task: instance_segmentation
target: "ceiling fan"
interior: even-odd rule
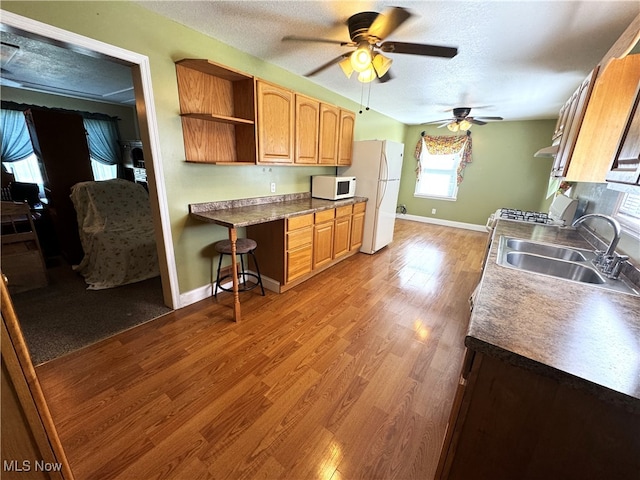
[[[382,41],[413,15],[407,10],[401,7],[392,7],[382,13],[372,12],[363,12],[355,14],[346,21],[351,41],[343,41],[319,38],[294,36],[284,36],[282,41],[302,41],[327,43],[356,48],[335,58],[306,74],[306,76],[312,76],[338,63],[347,77],[350,78],[354,71],[358,73],[358,81],[365,83],[370,82],[376,78],[383,83],[393,78],[389,71],[392,60],[381,53],[393,53],[451,58],[457,55],[457,48],[433,45],[390,41]]]
[[[451,118],[427,122],[427,124],[431,124],[442,123],[438,128],[446,127],[451,131],[456,132],[460,130],[464,131],[468,130],[473,124],[478,125],[486,125],[487,121],[503,120],[503,118],[498,116],[491,116],[473,117],[469,116],[471,112],[471,107],[457,107],[452,110],[453,114],[453,118]]]

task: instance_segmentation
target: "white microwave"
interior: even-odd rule
[[[356,188],[356,178],[354,177],[326,176],[312,176],[312,184],[311,189],[312,197],[321,199],[336,200],[354,197]]]

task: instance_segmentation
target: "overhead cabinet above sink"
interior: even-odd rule
[[[224,165],[272,164],[291,165],[350,165],[355,118],[354,112],[304,96],[288,89],[204,59],[184,59],[176,62],[176,70],[182,122],[186,161]],[[314,105],[318,108],[308,108]]]

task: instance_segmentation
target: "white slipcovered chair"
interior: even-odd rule
[[[72,187],[70,196],[76,210],[80,237],[84,253],[83,261],[73,268],[83,275],[90,290],[105,289],[145,280],[159,275],[159,269],[157,253],[148,195],[147,191],[140,185],[122,178],[104,181],[79,182]]]

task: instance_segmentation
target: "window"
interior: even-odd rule
[[[421,151],[420,165],[415,190],[415,196],[424,197],[429,197],[452,200],[456,200],[458,187],[457,182],[457,172],[461,161],[462,151],[452,154],[429,154],[426,148]]]
[[[470,135],[442,136],[431,136],[422,131],[421,137],[417,144],[414,156],[417,160],[416,181],[414,196],[420,197],[456,201],[458,188],[462,181],[465,167],[472,162],[471,148],[472,148]]]
[[[4,162],[3,165],[13,175],[16,182],[20,182],[37,184],[39,188],[39,195],[41,199],[45,198],[43,180],[36,155],[33,153],[22,160],[13,162]]]
[[[626,231],[635,238],[640,239],[640,194],[622,193],[616,211],[614,215],[624,229]]]

